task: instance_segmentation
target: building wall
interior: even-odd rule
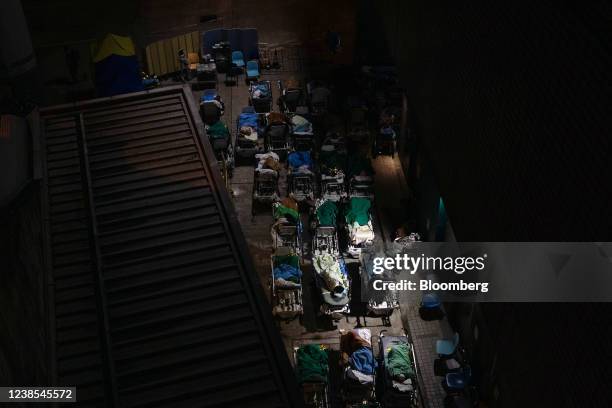
[[[441,5],[411,1],[377,1],[379,17],[370,12],[367,18],[386,32],[368,36],[374,46],[386,37],[388,51],[400,67],[402,80],[418,121],[417,127],[436,170],[438,183],[456,232],[463,240],[578,240],[605,239],[611,222],[603,216],[610,205],[610,183],[603,183],[600,176],[607,161],[605,150],[610,148],[604,83],[612,57],[602,38],[606,12],[603,3],[575,9],[550,2],[540,2],[524,7],[512,3],[479,5],[458,3]],[[490,227],[486,230],[473,226],[484,222]]]
[[[32,177],[31,173],[32,165],[30,157],[31,153],[32,144],[26,119],[15,115],[0,114],[0,162],[2,165],[0,175],[0,206],[5,205],[12,200]]]
[[[0,384],[5,385],[49,385],[48,374],[48,358],[46,351],[48,341],[47,332],[46,288],[42,262],[42,243],[40,199],[38,183],[31,183],[9,206],[0,208],[0,334]]]
[[[437,4],[430,2],[390,0],[375,3],[361,2],[360,24],[369,33],[362,43],[363,62],[372,63],[390,58],[396,62],[414,119],[411,126],[422,156],[429,161],[457,241],[608,241],[612,230],[609,216],[611,184],[603,178],[610,147],[605,81],[612,59],[603,35],[611,9],[602,2],[574,6],[546,1],[521,5],[510,2]],[[610,306],[599,304],[449,304],[449,319],[469,350],[483,399],[495,407],[535,406],[586,407],[612,406],[612,399],[603,379],[610,378],[610,351],[606,344],[612,325]]]
[[[12,100],[1,108],[0,119],[0,215],[0,385],[49,385],[47,345],[49,341],[47,332],[46,279],[43,268],[42,243],[42,222],[38,181],[32,181],[40,177],[40,170],[37,122],[37,110],[30,112],[29,104],[20,104],[18,100]]]
[[[20,0],[5,0],[0,3],[0,79],[12,78],[28,71],[35,67],[36,61],[26,21],[24,15]]]

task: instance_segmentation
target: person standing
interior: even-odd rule
[[[184,49],[180,49],[178,53],[178,57],[180,69],[180,76],[183,81],[189,81],[190,77],[189,62],[187,56],[187,55]]]

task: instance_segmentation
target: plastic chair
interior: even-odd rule
[[[258,79],[260,74],[258,62],[254,60],[252,60],[247,62],[246,67],[246,74],[247,80],[256,80]]]
[[[462,372],[451,373],[447,374],[443,384],[443,388],[447,391],[460,391],[465,389],[469,384],[471,380],[472,373],[471,372],[471,368],[468,366],[463,368]]]
[[[436,353],[442,357],[452,355],[455,351],[459,343],[459,334],[455,333],[452,339],[442,339],[436,341]]]
[[[428,293],[423,295],[421,302],[421,307],[425,308],[426,309],[435,309],[440,308],[441,304],[440,300],[436,294],[430,293]]]
[[[439,320],[443,319],[445,315],[444,311],[442,309],[442,304],[440,300],[436,294],[433,293],[423,294],[419,309],[419,314],[422,319],[426,321]],[[406,238],[400,238],[401,241]],[[410,240],[404,242],[410,242]]]
[[[232,64],[236,66],[237,67],[243,67],[245,66],[244,57],[242,51],[233,51],[232,54]]]

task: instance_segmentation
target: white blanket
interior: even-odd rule
[[[258,135],[257,130],[249,126],[242,126],[240,130],[240,135],[246,139],[252,141],[256,142],[258,139]],[[250,132],[246,130],[249,128]]]
[[[361,384],[366,385],[370,385],[374,383],[374,375],[370,375],[362,373],[360,371],[353,369],[348,368],[347,373],[347,377],[359,382]]]
[[[310,175],[314,173],[309,169],[310,168],[306,165],[302,165],[296,169],[291,169],[291,174],[296,174],[294,175],[302,174],[306,174]]]
[[[256,153],[255,157],[258,161],[257,167],[256,167],[255,171],[262,173],[265,173],[277,175],[276,171],[272,169],[263,167],[266,161],[266,159],[271,158],[277,162],[279,161],[279,155],[273,152],[267,152],[269,153],[257,154]]]
[[[357,329],[352,329],[352,332],[358,337],[366,342],[371,346],[371,333],[370,329],[364,328],[355,328]]]
[[[350,240],[352,244],[357,245],[370,241],[374,240],[375,236],[371,221],[369,221],[368,224],[361,226],[356,222],[348,225],[349,235]]]
[[[256,153],[255,158],[261,162],[261,161],[265,161],[266,159],[270,157],[274,159],[275,161],[279,161],[280,160],[279,155],[273,152],[268,152],[266,153],[257,154]]]

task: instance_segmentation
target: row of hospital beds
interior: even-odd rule
[[[339,395],[343,407],[358,407],[411,408],[422,407],[414,347],[412,343],[406,335],[390,335],[384,330],[377,337],[378,352],[376,357],[371,331],[366,328],[358,328],[340,334],[339,350],[333,350],[331,344],[319,343],[307,343],[293,346],[293,359],[297,379],[302,391],[306,407],[315,408],[328,408],[334,406],[333,396]],[[340,364],[340,374],[339,385],[334,381],[332,364]],[[335,391],[331,387],[340,387]]]

